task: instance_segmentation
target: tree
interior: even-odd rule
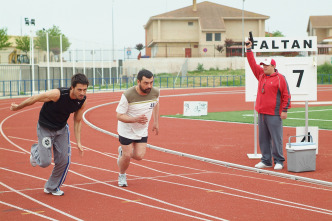
[[[225,39],[225,47],[227,48],[233,45],[234,43],[235,42],[231,39]]]
[[[142,43],[138,43],[140,44],[136,44],[135,50],[136,48],[139,52],[145,48]]]
[[[24,37],[20,37],[16,38],[16,44],[17,44],[16,48],[26,53],[30,51],[30,38],[27,36],[22,36]]]
[[[8,40],[9,39],[7,33],[7,28],[3,28],[1,29],[0,30],[0,51],[3,48],[8,47],[12,46],[11,45],[10,41],[9,43]]]
[[[214,48],[220,53],[222,53],[224,50],[224,46],[222,45],[218,45]]]
[[[282,33],[281,31],[277,30],[271,33],[267,33],[266,32],[265,37],[285,37]]]
[[[141,57],[141,50],[145,49],[144,48],[143,44],[141,43],[140,43],[136,45],[135,50],[136,48],[139,52],[138,59],[139,61]]]
[[[49,43],[49,50],[55,55],[59,55],[60,53],[60,35],[62,35],[62,50],[63,52],[67,51],[71,44],[66,36],[62,34],[60,28],[54,25],[53,27],[47,30],[39,30],[37,31],[37,35],[36,46],[40,48],[42,50],[47,51],[46,33],[48,33]]]

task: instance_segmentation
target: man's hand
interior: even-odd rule
[[[281,112],[281,117],[280,115],[281,119],[283,119],[283,120],[287,118],[287,112]]]
[[[19,105],[15,103],[12,103],[10,109],[11,111],[15,111],[19,109],[18,108]]]
[[[84,154],[84,150],[81,144],[77,144],[77,148],[79,152],[79,154],[82,158]]]
[[[141,115],[137,117],[136,118],[135,122],[136,122],[143,125],[146,124],[148,120],[146,116],[145,115]]]
[[[248,41],[245,42],[246,48],[249,49],[251,48],[252,44],[252,42],[248,40]]]
[[[157,135],[159,134],[159,125],[156,123],[154,123],[153,126],[152,131],[156,133],[154,134]]]

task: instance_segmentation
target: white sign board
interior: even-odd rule
[[[317,51],[317,37],[315,36],[309,36],[311,37],[299,38],[275,37],[254,37],[254,42],[252,46],[252,51],[255,52],[289,52],[310,51]],[[246,41],[248,38],[244,40]]]
[[[196,116],[207,115],[207,110],[208,102],[206,101],[184,101],[184,111],[183,115],[186,116]]]
[[[315,57],[272,57],[276,62],[276,68],[280,74],[284,75],[288,83],[289,89],[291,93],[291,101],[317,101],[317,68],[315,62]],[[246,59],[245,68],[245,91],[246,89],[245,99],[247,102],[256,100],[257,93],[258,81],[254,75],[251,69],[247,60]],[[258,64],[263,61],[265,57],[256,57],[256,63]]]

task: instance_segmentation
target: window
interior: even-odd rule
[[[188,26],[193,26],[193,22],[188,22]]]
[[[212,33],[206,33],[206,41],[212,41]]]
[[[221,41],[221,33],[215,33],[215,41]]]

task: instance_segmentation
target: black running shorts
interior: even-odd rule
[[[134,142],[135,143],[147,143],[147,141],[148,137],[143,137],[139,140],[134,140],[123,137],[119,135],[119,140],[120,144],[124,145],[128,145]]]

